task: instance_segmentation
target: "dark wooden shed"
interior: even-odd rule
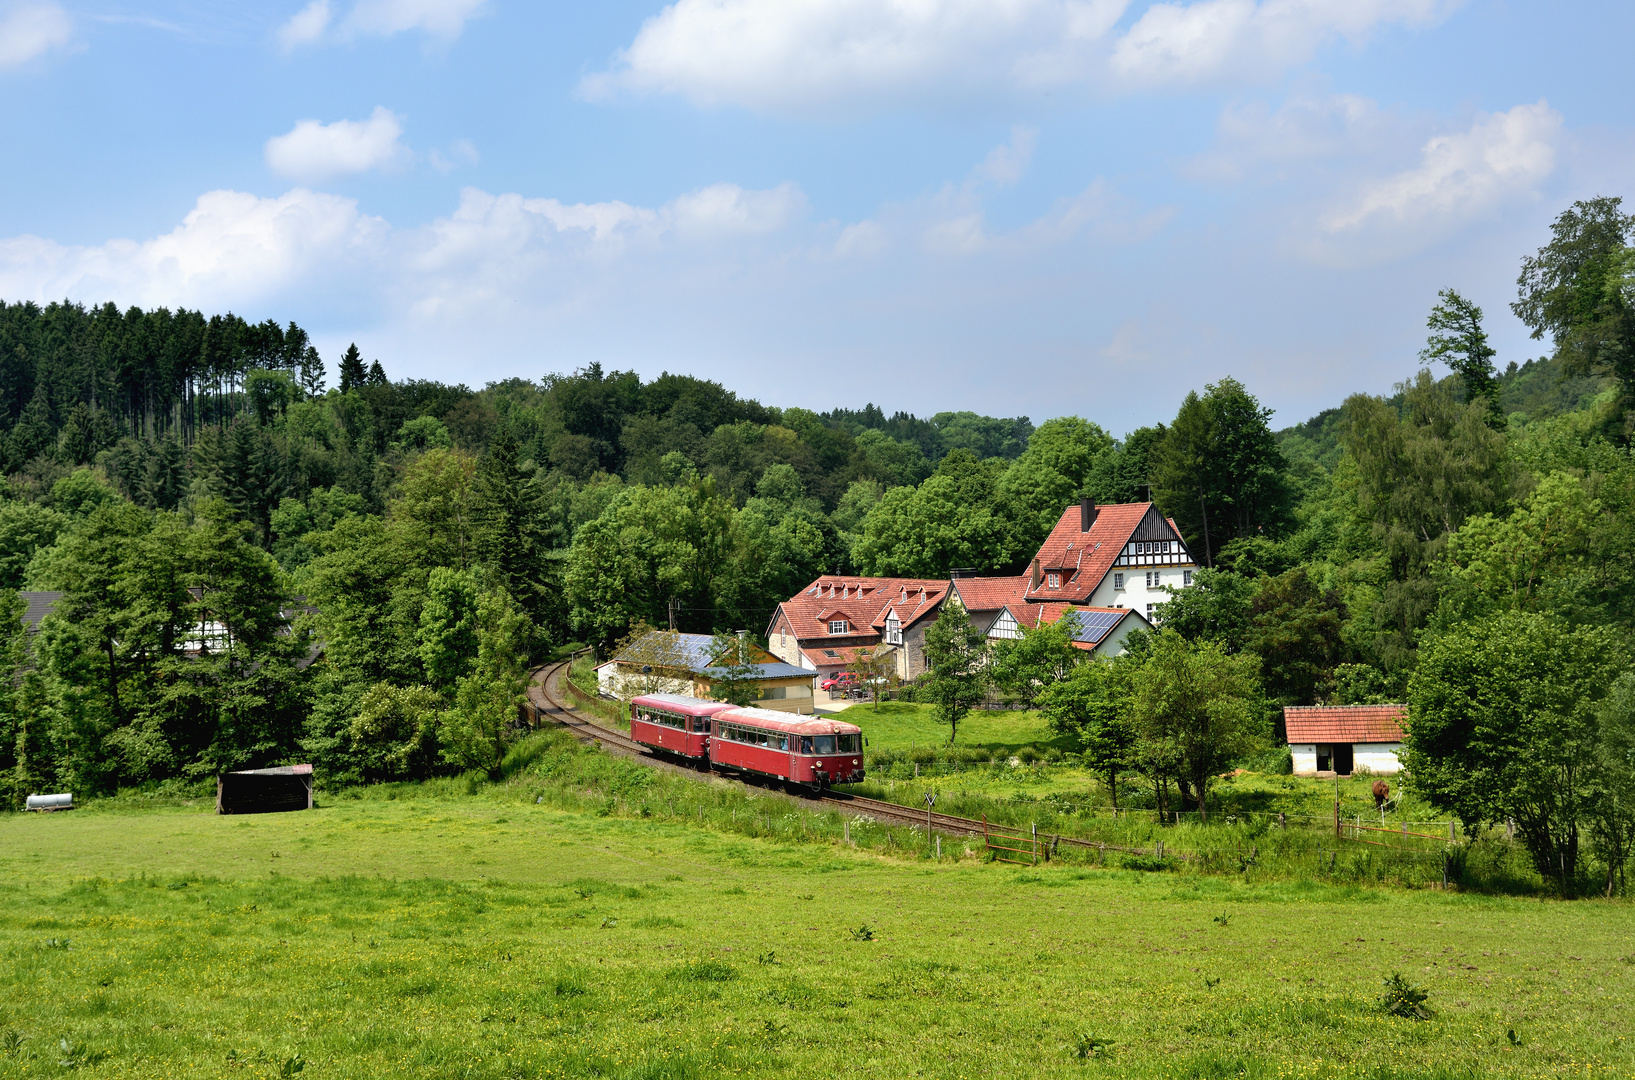
[[[313,767],[309,763],[290,766],[230,772],[218,776],[217,810],[219,814],[279,812],[312,809]]]

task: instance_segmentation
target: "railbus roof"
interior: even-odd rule
[[[745,707],[732,709],[716,714],[715,719],[762,729],[802,735],[861,734],[861,728],[856,725],[822,717],[802,716],[760,708]]]
[[[733,707],[728,703],[675,694],[659,693],[638,696],[631,699],[632,704],[668,709],[685,713],[689,715],[710,716]]]

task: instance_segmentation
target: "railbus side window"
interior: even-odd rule
[[[812,740],[810,736],[802,736],[800,739],[800,753],[809,755],[813,752],[812,745]]]

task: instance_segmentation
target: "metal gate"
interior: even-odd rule
[[[1028,830],[1012,827],[990,824],[984,814],[983,823],[986,850],[991,853],[994,861],[1022,865],[1038,865],[1042,856],[1048,858],[1048,851],[1040,845],[1036,823]]]

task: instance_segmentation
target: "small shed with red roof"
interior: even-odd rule
[[[1400,704],[1375,705],[1288,707],[1283,710],[1294,775],[1350,775],[1361,769],[1377,774],[1394,774],[1401,770],[1399,755],[1404,739],[1403,725],[1408,707]]]

